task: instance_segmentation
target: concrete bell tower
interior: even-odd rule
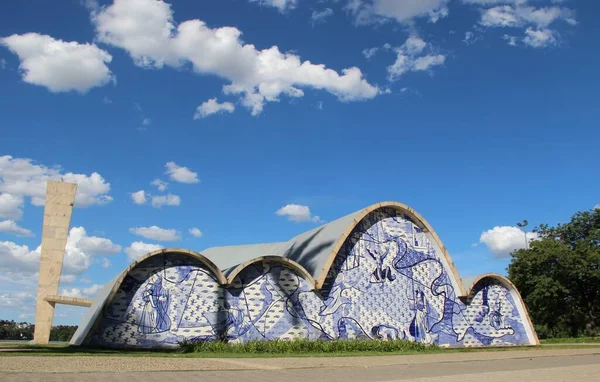
[[[55,304],[58,303],[81,306],[91,306],[91,300],[58,296],[58,292],[66,245],[77,188],[77,184],[48,180],[47,185],[44,212],[40,262],[35,319],[34,342],[38,344],[48,344],[54,315]]]

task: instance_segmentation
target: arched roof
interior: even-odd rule
[[[106,302],[111,301],[128,274],[139,264],[148,259],[154,256],[168,254],[181,254],[201,262],[213,275],[219,283],[223,285],[227,284],[227,280],[219,268],[211,261],[204,256],[194,251],[180,248],[166,248],[151,252],[137,259],[133,262],[122,272],[116,276],[103,287],[98,294],[93,303],[86,313],[82,320],[83,325],[79,325],[70,342],[73,345],[82,345],[88,334],[97,321],[97,319],[101,312]]]
[[[222,285],[229,284],[244,269],[253,263],[265,261],[278,262],[288,266],[302,276],[316,289],[322,288],[328,273],[340,249],[348,237],[360,222],[370,213],[383,208],[392,208],[404,214],[425,233],[438,252],[442,261],[446,263],[453,286],[460,296],[466,296],[467,292],[450,256],[441,240],[426,220],[418,213],[407,205],[397,202],[389,201],[375,204],[300,234],[286,242],[232,246],[212,247],[199,253],[194,251],[178,248],[166,248],[149,253],[133,262],[126,270],[105,285],[95,300],[72,339],[71,344],[81,345],[95,323],[106,302],[110,301],[129,272],[143,261],[153,256],[170,253],[178,253],[197,259],[205,265]]]
[[[471,277],[463,279],[464,285],[466,288],[466,295],[469,299],[473,297],[472,294],[477,291],[477,287],[483,280],[491,280],[499,284],[508,290],[517,304],[517,310],[518,308],[520,317],[527,320],[528,325],[524,325],[531,342],[539,345],[540,343],[537,334],[534,330],[530,329],[534,327],[526,306],[520,294],[515,286],[507,277],[493,273],[488,273],[475,277]]]
[[[407,205],[397,202],[389,201],[375,204],[300,234],[286,242],[259,244],[213,247],[202,251],[203,255],[211,260],[228,276],[243,264],[252,263],[254,259],[265,256],[278,257],[288,259],[302,266],[309,275],[315,280],[314,286],[317,290],[322,287],[331,266],[341,247],[354,229],[369,213],[382,208],[392,208],[405,214],[420,228],[425,232],[440,252],[440,256],[445,260],[451,273],[455,279],[455,288],[464,293],[462,282],[446,249],[441,240],[426,220],[418,213]]]

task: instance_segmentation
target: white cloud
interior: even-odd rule
[[[98,41],[126,50],[138,66],[160,68],[166,65],[180,68],[190,65],[196,73],[216,75],[230,83],[222,88],[224,93],[239,96],[242,104],[254,115],[261,114],[265,102],[277,102],[282,95],[301,98],[304,94],[300,88],[310,88],[328,91],[342,101],[353,101],[371,99],[381,93],[379,88],[368,83],[363,77],[363,73],[356,67],[345,68],[339,73],[322,65],[306,61],[302,62],[298,55],[282,52],[276,45],[259,51],[254,45],[241,42],[242,32],[234,27],[211,28],[204,22],[197,19],[185,21],[176,25],[170,4],[156,0],[115,0],[113,4],[96,11],[91,15],[96,28]]]
[[[463,40],[464,43],[468,45],[473,44],[477,39],[473,31],[467,31],[466,33],[465,31],[465,36]]]
[[[523,27],[528,25],[540,28],[544,28],[557,21],[562,20],[572,25],[577,23],[573,15],[573,11],[567,8],[555,6],[549,7],[542,7],[538,8],[529,6],[521,6],[501,5],[483,10],[480,22],[482,25],[490,27]]]
[[[0,221],[0,233],[2,232],[15,235],[21,237],[29,237],[34,236],[31,230],[26,229],[21,227],[15,222],[11,220],[7,220],[5,221]]]
[[[23,212],[22,208],[24,203],[23,197],[19,196],[15,196],[8,193],[0,193],[0,218],[4,218],[17,220],[21,219]]]
[[[165,191],[167,188],[168,187],[168,183],[163,181],[159,179],[154,179],[150,184],[158,188],[159,191]]]
[[[109,97],[105,96],[104,96],[102,100],[103,103],[107,105],[113,103],[111,99]]]
[[[550,25],[562,20],[568,24],[573,25],[577,24],[572,10],[567,8],[557,6],[543,7],[538,7],[526,6],[527,1],[518,2],[513,0],[513,5],[508,5],[507,3],[483,10],[481,17],[480,24],[487,27],[499,27],[518,28],[525,29],[525,34],[522,39],[512,35],[505,34],[503,38],[507,41],[509,45],[516,46],[519,39],[526,45],[537,48],[545,47],[558,44],[557,38],[558,32],[549,28]],[[495,4],[495,2],[487,2],[483,3],[474,1],[470,1],[470,3],[485,4]]]
[[[155,244],[150,244],[142,242],[134,242],[124,250],[127,255],[129,261],[131,262],[149,253],[163,248],[163,246]]]
[[[8,293],[0,294],[0,308],[5,309],[17,308],[35,306],[35,297],[32,293],[24,292],[19,292],[15,293]]]
[[[432,48],[423,40],[416,36],[410,36],[402,46],[396,49],[397,57],[395,62],[387,68],[389,79],[394,81],[407,72],[412,71],[426,71],[435,66],[443,65],[447,56],[440,54],[436,54],[432,52],[424,54],[424,51],[427,47],[430,52]]]
[[[94,284],[89,287],[85,288],[83,288],[82,293],[84,296],[91,297],[95,296],[103,287],[103,285],[99,284]]]
[[[198,106],[193,118],[196,119],[204,118],[211,115],[224,112],[233,113],[235,109],[235,107],[232,103],[228,102],[219,103],[216,98],[212,98]]]
[[[166,174],[170,176],[171,180],[182,183],[197,183],[201,180],[198,179],[198,174],[188,169],[187,167],[179,166],[174,162],[170,162],[166,163],[165,167],[167,168]]]
[[[297,0],[248,0],[253,3],[258,3],[259,5],[276,8],[281,12],[282,12],[295,8],[297,4]]]
[[[60,167],[51,168],[44,165],[34,163],[30,158],[16,158],[6,155],[0,157],[0,192],[8,193],[17,197],[30,197],[33,205],[40,206],[44,205],[46,189],[46,181],[51,180],[61,180],[78,185],[76,194],[75,207],[86,207],[92,205],[101,205],[112,201],[112,197],[108,195],[110,186],[101,175],[95,172],[89,175],[70,173],[62,173]],[[2,211],[2,202],[0,196],[0,211]]]
[[[110,259],[109,259],[106,257],[102,257],[98,259],[102,268],[107,268],[111,266]]]
[[[75,282],[77,278],[77,276],[75,275],[61,275],[60,280],[61,283],[65,283],[69,284]]]
[[[378,47],[375,47],[371,48],[367,48],[362,51],[362,52],[366,59],[368,59],[372,58],[376,54],[379,49]]]
[[[142,205],[146,203],[147,201],[146,194],[144,190],[140,190],[138,191],[130,194],[130,195],[133,202],[138,205]]]
[[[80,227],[78,229],[81,236],[78,242],[77,247],[81,250],[85,252],[90,255],[109,255],[116,254],[121,252],[121,246],[113,243],[110,239],[93,236],[87,236],[84,228]],[[73,228],[70,233],[73,234]]]
[[[193,236],[197,238],[201,237],[204,234],[197,228],[190,228],[188,232]]]
[[[63,41],[55,39],[50,36],[33,33],[27,33],[22,35],[16,34],[0,39],[0,43],[6,46],[19,57],[23,80],[28,83],[45,87],[52,92],[61,92],[74,91],[85,93],[94,87],[104,86],[115,79],[107,65],[112,59],[112,55],[93,44]]]
[[[346,8],[353,14],[358,24],[382,23],[390,20],[394,20],[400,23],[406,23],[416,18],[423,17],[428,17],[430,21],[436,22],[441,18],[448,16],[449,12],[447,5],[450,0],[404,0],[400,1],[396,0],[348,0]]]
[[[320,11],[313,11],[311,15],[311,21],[313,25],[313,26],[317,23],[321,22],[325,22],[326,19],[334,14],[333,10],[330,8],[325,8],[324,10]]]
[[[179,233],[174,229],[164,229],[157,226],[152,226],[150,227],[142,227],[130,228],[129,231],[131,233],[149,239],[160,241],[179,241],[181,238]]]
[[[114,254],[120,252],[120,246],[115,245],[108,239],[87,236],[86,230],[82,227],[73,227],[69,232],[67,240],[62,272],[62,277],[72,277],[68,275],[78,275],[89,269],[92,263],[92,256],[99,254]],[[24,245],[19,245],[13,242],[5,241],[0,241],[0,273],[12,279],[33,278],[39,270],[39,263],[41,251],[41,245],[34,250],[30,250],[28,246]]]
[[[95,297],[99,291],[104,287],[100,284],[94,284],[89,287],[83,288],[84,289],[74,287],[72,288],[65,288],[61,289],[59,294],[63,296],[70,297],[84,297],[88,298],[91,297]]]
[[[288,204],[276,211],[276,214],[280,216],[287,216],[289,221],[302,222],[308,221],[317,222],[321,222],[320,216],[313,216],[308,206],[295,204]]]
[[[149,118],[144,118],[142,121],[142,125],[145,126],[150,125],[151,123],[151,119]]]
[[[6,69],[6,63],[7,63],[5,59],[3,58],[1,59],[0,60],[0,69]]]
[[[171,194],[167,194],[169,195],[153,196],[152,195],[151,202],[152,207],[156,208],[160,208],[166,205],[167,206],[179,206],[181,202],[181,200],[179,196]]]
[[[513,46],[517,46],[518,44],[518,37],[506,34],[503,37],[504,40],[507,41],[508,45]]]
[[[600,209],[600,204],[598,204],[594,206],[594,209]]]
[[[497,226],[492,229],[482,233],[480,239],[480,243],[484,243],[493,254],[498,257],[507,257],[514,250],[525,248],[525,233],[520,228],[512,226]],[[537,240],[539,237],[537,233],[527,232],[527,241]]]
[[[545,29],[535,30],[531,28],[528,28],[525,33],[525,37],[523,38],[523,42],[527,45],[537,48],[547,47],[548,46],[557,44],[557,40],[555,36],[555,32],[549,29]]]
[[[81,290],[82,289],[73,287],[74,288],[65,288],[61,289],[59,293],[61,296],[70,297],[81,297]]]

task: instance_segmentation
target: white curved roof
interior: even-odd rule
[[[296,262],[306,269],[315,279],[319,276],[325,266],[334,246],[338,240],[362,211],[362,210],[353,213],[300,234],[286,242],[229,246],[222,246],[209,248],[199,252],[210,260],[227,276],[233,272],[239,265],[247,263],[257,258],[265,256],[276,256],[286,258]]]

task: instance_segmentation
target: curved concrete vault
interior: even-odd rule
[[[184,339],[195,341],[227,340],[234,343],[255,340],[304,338],[329,340],[348,339],[404,339],[452,347],[463,346],[490,346],[535,345],[539,343],[525,306],[515,286],[502,275],[488,274],[464,284],[440,238],[422,216],[405,204],[383,201],[299,235],[286,242],[210,248],[199,253],[181,248],[170,248],[152,252],[137,260],[105,286],[96,299],[72,340],[72,344],[113,347],[169,347]]]

